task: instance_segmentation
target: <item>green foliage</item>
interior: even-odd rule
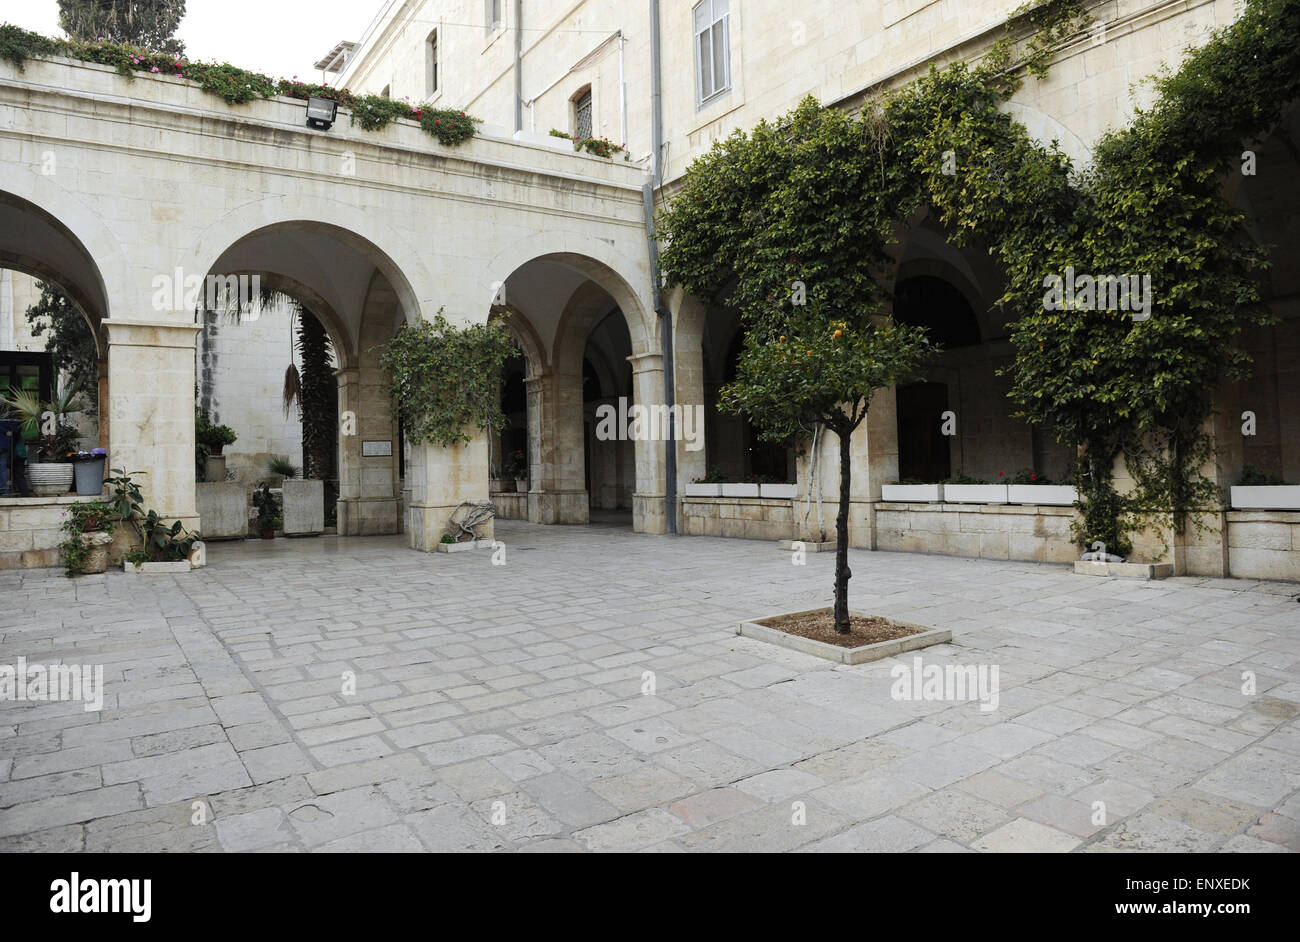
[[[100,501],[78,502],[69,507],[66,518],[60,528],[67,535],[59,547],[68,576],[84,571],[89,550],[81,536],[86,533],[101,532],[112,534],[119,519],[114,505]]]
[[[219,449],[234,443],[237,439],[236,433],[228,426],[220,424],[213,424],[206,410],[195,408],[195,437],[197,443],[206,447],[211,454]]]
[[[60,388],[52,401],[42,403],[33,391],[11,387],[9,396],[0,396],[0,414],[12,414],[21,424],[22,435],[32,441],[32,460],[39,462],[62,462],[77,451],[78,430],[67,415],[77,410],[80,385],[76,382]]]
[[[58,0],[60,27],[73,39],[88,40],[102,39],[112,42],[127,42],[174,55],[183,55],[184,44],[173,36],[185,13],[186,0]]]
[[[455,538],[448,533],[444,533],[440,538],[439,542],[445,544],[454,544],[457,542]]]
[[[301,472],[300,468],[292,463],[287,456],[277,455],[271,455],[268,461],[267,469],[270,473],[279,476],[292,479],[298,477]]]
[[[550,129],[550,136],[566,139],[572,141],[574,150],[588,153],[605,158],[610,158],[617,153],[626,153],[624,148],[614,144],[607,138],[580,138],[575,135],[570,135],[558,129]]]
[[[4,23],[0,27],[0,58],[22,70],[26,59],[59,56],[111,66],[124,76],[141,73],[188,79],[231,105],[280,96],[304,100],[313,95],[332,99],[351,112],[351,123],[367,130],[380,130],[399,118],[418,122],[422,129],[445,146],[455,146],[475,136],[479,120],[457,109],[435,109],[373,95],[357,95],[349,90],[288,79],[279,79],[224,63],[206,63],[187,60],[174,52],[152,50],[144,46],[114,41],[105,33],[105,40],[53,39]]]
[[[76,377],[83,390],[92,391],[98,388],[98,353],[94,336],[82,313],[55,284],[38,281],[37,286],[42,292],[37,302],[26,310],[25,315],[35,339],[44,339],[46,351],[51,355],[56,374]],[[96,397],[89,394],[84,397],[83,409],[92,414],[97,411]]]
[[[264,483],[255,488],[253,495],[253,504],[256,509],[259,529],[276,529],[283,513],[283,506],[280,496],[272,493],[268,484]]]
[[[434,320],[402,325],[382,353],[380,362],[390,379],[390,393],[405,430],[406,440],[415,444],[426,442],[448,447],[471,442],[474,430],[486,431],[504,428],[505,418],[501,411],[497,376],[503,364],[515,352],[515,343],[505,325],[495,322],[458,328],[450,324],[439,310]]]
[[[1031,468],[1024,468],[1008,476],[1002,471],[999,475],[999,483],[1004,483],[1010,485],[1045,485],[1053,483],[1044,475]]]
[[[147,561],[177,561],[187,558],[195,543],[201,540],[201,534],[195,531],[188,531],[179,520],[169,524],[154,510],[144,510],[142,491],[132,476],[141,472],[128,472],[121,468],[113,469],[106,483],[111,495],[107,504],[121,521],[133,523],[143,540],[142,549],[130,553],[126,558],[137,564]]]
[[[1281,478],[1267,473],[1251,465],[1244,465],[1240,478],[1237,482],[1237,486],[1278,486],[1287,483]]]

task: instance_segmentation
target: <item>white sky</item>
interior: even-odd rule
[[[385,0],[187,0],[187,10],[176,34],[186,45],[187,58],[207,60],[212,58],[277,77],[299,76],[304,81],[320,81],[320,72],[311,67],[341,40],[358,41],[373,18],[384,5]],[[0,0],[0,21],[60,38],[57,0]]]

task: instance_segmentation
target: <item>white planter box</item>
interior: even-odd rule
[[[1008,485],[1008,500],[1014,504],[1031,504],[1061,506],[1073,505],[1077,498],[1077,491],[1075,487],[1067,485]]]
[[[1271,486],[1234,486],[1230,487],[1231,497],[1231,504],[1234,509],[1283,510],[1300,510],[1300,485],[1273,485]]]
[[[943,498],[944,502],[967,503],[1002,504],[1008,503],[1008,485],[958,485],[944,484],[943,489]]]
[[[685,496],[690,497],[716,497],[721,496],[721,492],[722,485],[715,483],[696,483],[692,482],[685,485]]]
[[[152,574],[183,573],[191,571],[193,567],[189,559],[166,562],[147,562],[137,565],[127,561],[123,562],[124,573],[132,574]]]
[[[797,497],[798,489],[796,484],[769,484],[765,483],[760,485],[760,495],[762,498],[779,499],[793,499]]]
[[[887,484],[882,486],[882,499],[886,501],[907,502],[938,502],[942,500],[941,485],[937,484],[919,484],[915,485]]]
[[[436,546],[436,551],[446,553],[457,553],[470,551],[481,547],[486,548],[491,548],[495,541],[488,539],[458,542],[456,543],[445,543],[439,542]]]
[[[759,496],[759,484],[737,483],[719,485],[723,488],[721,496],[725,497],[740,498],[747,498],[751,497],[755,498]]]

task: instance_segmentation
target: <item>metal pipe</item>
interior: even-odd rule
[[[515,30],[514,55],[515,124],[515,132],[522,131],[522,108],[523,104],[521,64],[522,56],[522,0],[515,0],[514,9]]]

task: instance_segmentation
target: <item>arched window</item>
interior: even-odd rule
[[[391,85],[385,85],[380,94],[383,98],[387,99],[391,97]]]
[[[588,85],[573,98],[573,134],[582,141],[593,136],[593,123],[591,87]]]
[[[440,89],[438,31],[434,29],[429,35],[426,41],[426,94],[433,97]]]

